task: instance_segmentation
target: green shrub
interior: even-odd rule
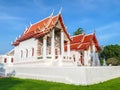
[[[116,66],[119,65],[119,60],[115,58],[111,58],[107,59],[106,63],[109,65],[110,63],[112,66]]]

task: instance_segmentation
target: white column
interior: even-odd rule
[[[70,57],[70,41],[68,41],[67,44],[67,49],[68,61]]]
[[[52,60],[56,59],[55,58],[55,41],[54,36],[55,38],[54,32],[54,28],[52,31],[51,44],[51,50]]]
[[[95,56],[95,52],[93,52],[93,57],[92,66],[96,66],[96,61]]]
[[[65,32],[61,31],[61,59],[63,59],[64,51],[64,33]]]
[[[93,49],[93,59],[92,66],[96,66],[96,51],[94,43],[92,47]]]
[[[46,57],[46,46],[47,44],[46,39],[47,39],[45,35],[43,38],[43,58],[45,61]]]
[[[98,53],[96,51],[96,54],[97,66],[101,66]]]
[[[84,54],[84,62],[83,62],[86,67],[87,63],[87,51],[85,49]]]

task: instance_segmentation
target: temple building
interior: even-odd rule
[[[39,65],[45,65],[72,66],[96,66],[100,65],[98,55],[98,51],[99,53],[100,49],[95,33],[90,34],[86,35],[87,34],[82,34],[74,36],[71,37],[68,33],[64,23],[63,20],[61,13],[59,13],[55,16],[52,14],[46,18],[36,23],[32,24],[27,28],[26,29],[22,35],[14,41],[12,45],[14,46],[14,60],[12,60],[12,63],[17,65],[18,64],[24,64],[39,63]]]

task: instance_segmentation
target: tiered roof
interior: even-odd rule
[[[20,42],[31,38],[37,38],[42,37],[46,34],[50,32],[52,29],[53,28],[58,24],[58,21],[60,21],[60,23],[62,27],[62,28],[69,40],[71,40],[69,34],[67,32],[62,19],[62,16],[59,12],[59,14],[55,16],[51,15],[48,17],[32,25],[30,25],[30,27],[26,29],[22,35],[20,36],[22,37],[20,37],[16,40],[13,42],[14,47],[15,46],[19,45]]]
[[[95,46],[99,52],[100,48],[98,42],[96,38],[95,33],[93,33],[88,35],[82,34],[71,37],[71,41],[72,40],[70,44],[70,49],[73,50],[87,50],[91,44],[95,44]],[[65,45],[65,50],[67,50],[67,45]]]

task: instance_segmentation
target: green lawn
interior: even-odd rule
[[[44,81],[38,80],[25,79],[13,78],[0,78],[0,90],[120,90],[120,78],[115,79],[107,81],[107,82],[102,83],[93,85],[86,86],[82,86],[78,85],[80,86],[66,84],[51,82]]]

